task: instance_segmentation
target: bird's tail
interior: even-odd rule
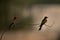
[[[41,31],[41,29],[43,25],[40,25],[39,31],[40,29]]]
[[[9,26],[8,30],[10,30],[12,26],[14,23],[11,23]]]
[[[40,31],[42,27],[40,27],[39,29]]]

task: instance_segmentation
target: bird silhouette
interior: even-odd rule
[[[39,30],[41,30],[42,26],[47,22],[47,18],[49,17],[45,16],[41,23]]]
[[[14,25],[14,23],[16,19],[16,17],[14,17],[13,20],[14,21],[10,24],[8,29],[11,30],[13,25]]]

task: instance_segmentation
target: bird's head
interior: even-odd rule
[[[46,19],[49,17],[45,16],[45,20]]]
[[[12,18],[15,20],[16,20],[16,17]]]

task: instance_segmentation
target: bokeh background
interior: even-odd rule
[[[0,0],[0,37],[1,35],[3,32],[3,31],[7,30],[5,33],[4,34],[2,38],[2,40],[59,40],[60,36],[60,21],[59,23],[60,19],[60,5],[59,4],[60,0]],[[46,20],[48,20],[46,24],[46,25],[43,26],[41,31],[38,31],[39,27],[40,24],[42,20],[45,16],[48,16],[48,19]],[[13,18],[14,17],[15,17],[16,15],[17,19],[14,25],[15,25],[13,29],[9,31],[8,29],[7,31],[8,28],[10,23],[12,22]],[[46,26],[47,25],[49,26]]]

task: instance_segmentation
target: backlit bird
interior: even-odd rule
[[[8,29],[10,30],[14,24],[16,19],[16,17],[14,17],[13,20],[14,21],[10,24]]]
[[[42,26],[47,22],[47,18],[49,17],[45,16],[41,23],[39,30],[41,30]]]

